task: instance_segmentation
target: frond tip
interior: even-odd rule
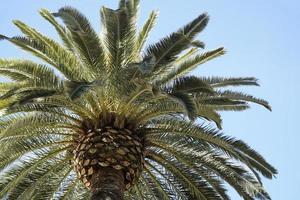
[[[0,34],[0,40],[5,40],[9,39],[7,36]]]

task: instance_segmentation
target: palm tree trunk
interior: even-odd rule
[[[124,180],[124,176],[122,172],[123,171],[116,170],[112,168],[106,167],[108,168],[103,168],[94,174],[91,179],[91,189],[92,195],[91,200],[123,200],[125,188]]]

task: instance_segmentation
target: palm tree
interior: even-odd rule
[[[204,29],[208,22],[208,14],[202,14],[177,31],[144,49],[145,41],[157,18],[157,12],[153,11],[139,32],[136,23],[139,0],[121,0],[118,10],[101,7],[102,32],[99,36],[87,20],[77,9],[69,7],[62,8],[55,14],[43,8],[40,12],[41,16],[54,26],[62,41],[63,45],[47,37],[20,21],[13,21],[25,36],[8,37],[1,35],[1,39],[7,40],[42,60],[41,64],[26,60],[0,59],[0,74],[10,80],[0,84],[0,106],[2,114],[0,118],[0,199],[10,199],[91,199],[95,200],[150,199],[182,199],[223,200],[230,199],[226,192],[226,184],[234,188],[244,200],[271,199],[262,184],[260,174],[271,179],[277,172],[263,157],[242,141],[224,135],[221,131],[221,118],[217,111],[241,111],[249,108],[249,103],[254,102],[270,109],[269,104],[265,101],[240,92],[224,89],[228,86],[258,85],[256,79],[251,77],[242,78],[198,77],[189,74],[195,67],[224,54],[225,50],[221,47],[211,51],[203,52],[204,44],[195,37]],[[60,18],[66,26],[61,25],[55,18]]]

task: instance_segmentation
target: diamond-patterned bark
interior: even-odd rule
[[[126,189],[129,189],[138,178],[142,170],[144,164],[143,147],[141,140],[134,132],[126,128],[117,128],[110,126],[104,126],[106,127],[95,129],[91,129],[84,135],[80,135],[77,139],[76,148],[74,151],[74,167],[80,180],[84,183],[86,187],[90,187],[91,183],[91,176],[99,170],[109,167],[123,171]]]

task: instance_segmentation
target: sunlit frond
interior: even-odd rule
[[[71,37],[77,52],[79,53],[80,59],[84,62],[86,67],[91,70],[90,74],[93,74],[96,78],[103,69],[103,60],[104,58],[102,46],[97,34],[91,26],[87,18],[76,9],[69,7],[63,7],[58,12],[53,14],[56,17],[60,17],[64,22],[70,32]]]
[[[140,52],[142,49],[145,43],[150,32],[153,28],[155,24],[156,20],[158,16],[158,12],[156,11],[152,11],[149,16],[147,20],[143,26],[138,36],[136,47],[138,52]]]

